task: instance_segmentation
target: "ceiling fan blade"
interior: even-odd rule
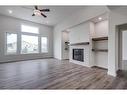
[[[42,16],[46,18],[47,16],[42,13],[41,14]]]
[[[35,6],[35,9],[38,10],[38,8],[39,7]]]
[[[51,10],[47,9],[42,9],[39,11],[49,12]]]
[[[35,16],[34,12],[32,15],[33,16]]]

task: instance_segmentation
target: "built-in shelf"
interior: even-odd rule
[[[100,37],[96,38],[92,38],[93,41],[97,41],[108,40],[108,37]]]
[[[77,45],[89,45],[89,42],[80,42],[82,43],[78,43],[70,44],[70,46]]]
[[[92,51],[99,52],[108,52],[108,49],[92,49]]]

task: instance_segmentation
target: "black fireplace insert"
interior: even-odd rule
[[[73,49],[73,60],[81,61],[84,62],[84,49]]]

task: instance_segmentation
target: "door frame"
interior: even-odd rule
[[[123,46],[122,48],[123,44],[122,40],[123,36],[122,38],[122,32],[125,30],[127,30],[127,24],[121,24],[123,25],[119,25],[117,26],[118,32],[118,69],[120,70],[124,70],[124,67],[122,57],[123,57],[122,54],[122,50]]]

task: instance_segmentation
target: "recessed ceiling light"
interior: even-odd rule
[[[8,11],[10,15],[13,11],[12,10],[8,10]]]
[[[97,19],[102,20],[102,18],[100,17]]]

